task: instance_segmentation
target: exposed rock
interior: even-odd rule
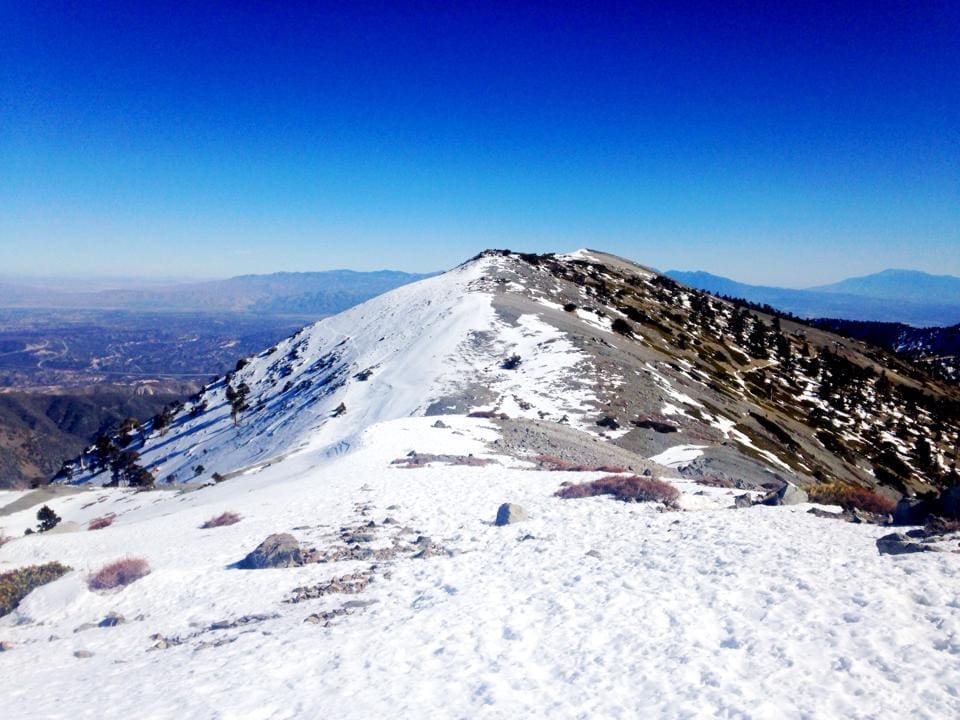
[[[304,564],[299,543],[292,535],[285,533],[269,535],[260,545],[236,565],[240,568],[247,569],[282,568],[299,566]]]
[[[94,656],[93,652],[86,650],[78,650],[73,653],[74,657],[81,659],[89,658]]]
[[[529,516],[524,508],[518,505],[510,503],[504,503],[499,507],[494,525],[503,526],[528,520]]]
[[[98,627],[104,628],[117,626],[126,622],[124,616],[114,612],[110,612],[98,623]]]
[[[87,622],[80,625],[73,630],[74,633],[79,633],[91,629],[98,627],[96,623]]]
[[[749,507],[753,506],[753,500],[749,493],[743,493],[743,494],[736,496],[733,503],[733,508],[737,509]]]
[[[960,519],[960,485],[955,485],[945,489],[941,494],[937,503],[938,507],[938,515],[948,519]]]
[[[14,643],[10,641],[0,641],[0,652],[4,652],[11,651],[14,647]]]
[[[922,525],[933,510],[930,501],[912,498],[902,498],[897,504],[893,516],[893,523],[896,525]]]
[[[879,553],[895,555],[929,551],[935,549],[931,546],[920,542],[903,533],[893,533],[879,538],[876,542]]]
[[[587,556],[593,557],[597,559],[601,559],[602,557],[601,553],[597,550],[596,549],[592,549],[588,551],[584,554]]]
[[[279,616],[275,614],[270,615],[266,614],[254,614],[252,615],[245,615],[235,619],[218,621],[211,624],[208,629],[214,631],[234,628],[249,624],[262,622]]]
[[[448,425],[441,420],[438,419],[432,426],[433,428],[444,429],[448,429],[449,427]]]
[[[778,489],[771,492],[761,499],[760,503],[770,506],[793,505],[805,503],[809,501],[808,494],[803,490],[795,485],[787,483]]]

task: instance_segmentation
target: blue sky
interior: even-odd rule
[[[804,286],[895,266],[960,274],[960,3],[785,3],[661,3],[214,3],[61,3],[0,1],[0,273],[196,276],[333,268],[431,270],[450,266],[488,246],[543,251],[598,247],[662,268],[703,269],[751,282]]]

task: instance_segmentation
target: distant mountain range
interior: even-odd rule
[[[804,318],[834,318],[848,320],[902,323],[916,327],[949,326],[960,323],[960,278],[946,275],[934,275],[919,271],[890,269],[870,275],[846,279],[833,284],[805,289],[793,289],[748,284],[700,271],[668,271],[666,275],[688,286],[715,294],[741,298],[755,303],[766,304]]]
[[[272,314],[321,315],[335,314],[377,295],[405,284],[431,276],[389,270],[362,272],[347,270],[334,270],[318,272],[277,273],[261,275],[247,275],[221,280],[172,284],[164,287],[148,287],[140,290],[122,289],[77,292],[52,290],[48,287],[38,287],[25,282],[0,282],[0,307],[14,308],[106,309],[131,311],[204,312],[226,311]]]

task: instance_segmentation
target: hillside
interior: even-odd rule
[[[883,323],[826,319],[813,320],[814,325],[830,332],[857,339],[893,352],[915,363],[930,375],[955,383],[960,382],[960,324],[950,327],[915,328],[901,323]]]
[[[413,415],[483,411],[552,424],[562,421],[643,458],[665,451],[681,437],[699,448],[688,471],[729,476],[756,484],[784,472],[805,482],[835,480],[869,486],[879,484],[899,493],[934,488],[950,470],[958,436],[956,389],[917,383],[893,355],[785,321],[778,330],[771,321],[683,287],[647,269],[601,254],[573,258],[488,254],[446,274],[395,291],[317,324],[240,364],[237,371],[205,387],[201,394],[171,415],[161,433],[148,427],[137,451],[158,482],[192,480],[198,463],[206,469],[196,479],[239,472],[308,446],[329,454],[349,449],[356,434],[375,422]],[[104,472],[94,479],[82,474],[73,481],[110,481]],[[657,432],[657,422],[683,433]],[[513,356],[517,367],[501,367]],[[243,392],[238,404],[227,396]]]
[[[132,416],[146,421],[171,402],[190,394],[192,387],[189,382],[143,383],[137,386],[100,384],[84,387],[47,389],[40,392],[0,391],[0,488],[24,487],[49,481],[65,461],[75,458],[97,436],[115,428],[125,419]]]
[[[489,251],[444,274],[399,288],[310,327],[246,359],[188,401],[84,453],[53,488],[0,496],[0,527],[13,540],[0,547],[0,571],[55,561],[67,565],[0,619],[0,692],[14,715],[49,716],[66,697],[77,708],[111,698],[101,717],[747,717],[953,717],[960,711],[952,663],[960,615],[953,588],[959,535],[940,519],[891,539],[887,513],[902,495],[929,498],[902,503],[912,514],[951,513],[953,465],[960,438],[957,389],[909,375],[911,368],[879,348],[740,309],[623,259],[593,251],[548,256]],[[43,503],[63,520],[51,530],[33,533]],[[103,570],[122,558],[127,578]]]

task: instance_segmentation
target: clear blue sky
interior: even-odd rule
[[[429,270],[448,267],[488,246],[548,252],[586,246],[610,250],[661,268],[704,269],[748,281],[803,286],[894,266],[960,274],[960,2],[682,3],[357,2],[109,3],[0,0],[0,273],[206,276],[341,267]]]

